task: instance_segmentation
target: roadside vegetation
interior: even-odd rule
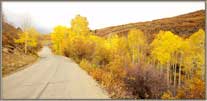
[[[3,77],[13,73],[17,71],[21,70],[27,67],[26,65],[30,64],[36,61],[38,58],[37,52],[41,49],[42,45],[40,42],[39,38],[40,36],[39,32],[36,31],[36,29],[29,26],[29,22],[28,24],[24,24],[20,27],[16,28],[10,24],[6,22],[5,18],[3,18],[2,31],[2,73]],[[25,27],[22,27],[23,26]]]
[[[71,21],[71,27],[61,26],[62,25],[56,26],[51,34],[52,50],[59,55],[63,55],[73,59],[79,64],[81,68],[87,71],[94,79],[98,81],[101,86],[106,89],[112,98],[122,98],[145,99],[201,99],[205,98],[205,56],[205,31],[201,28],[193,33],[189,33],[190,37],[182,37],[168,30],[160,30],[152,40],[148,37],[150,36],[139,29],[133,28],[129,30],[127,35],[123,36],[120,36],[115,33],[112,33],[106,37],[97,36],[88,26],[88,22],[86,18],[78,15],[73,19]]]

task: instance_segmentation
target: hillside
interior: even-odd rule
[[[2,30],[3,28],[2,33],[2,38],[3,48],[5,52],[7,48],[8,50],[8,51],[12,53],[14,50],[14,49],[18,49],[20,52],[21,50],[23,47],[23,46],[19,44],[15,44],[14,42],[15,41],[13,40],[18,38],[18,33],[20,33],[23,31],[19,28],[16,28],[9,24],[5,22],[3,22],[2,27],[3,27]]]
[[[19,38],[18,34],[23,32],[22,31],[20,28],[16,28],[10,24],[4,21],[2,23],[2,72],[3,76],[5,76],[9,74],[13,73],[17,71],[25,68],[25,65],[27,65],[36,61],[38,56],[36,55],[36,51],[40,49],[41,47],[39,46],[35,48],[31,48],[28,50],[28,54],[25,54],[23,48],[24,50],[24,48],[23,44],[19,44],[15,43],[15,39],[17,39]]]
[[[132,23],[115,26],[99,29],[95,30],[95,32],[97,35],[106,37],[109,35],[113,33],[117,33],[119,35],[126,35],[130,29],[135,28],[142,30],[146,34],[152,38],[153,38],[155,34],[159,32],[161,30],[168,30],[173,32],[174,33],[184,37],[188,36],[192,33],[197,31],[200,28],[205,28],[205,10],[200,10],[198,11],[192,12],[190,13],[177,16],[168,18],[159,19],[151,21],[142,22]]]

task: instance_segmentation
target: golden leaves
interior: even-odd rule
[[[37,29],[31,28],[27,30],[26,31],[19,34],[19,39],[15,39],[15,43],[21,43],[25,45],[25,54],[27,49],[29,47],[37,47],[37,43],[39,43],[37,41],[39,34],[36,30]]]
[[[68,57],[72,58],[85,70],[104,86],[110,90],[112,95],[118,97],[123,97],[120,91],[125,91],[125,84],[124,79],[126,79],[126,68],[131,68],[134,64],[141,63],[140,68],[149,66],[153,69],[158,64],[162,68],[166,69],[160,69],[159,74],[164,74],[168,73],[169,78],[173,76],[176,78],[179,76],[179,80],[173,80],[175,81],[188,82],[184,81],[185,75],[189,77],[189,72],[194,74],[190,74],[197,77],[203,75],[202,68],[204,65],[204,31],[200,30],[192,35],[188,38],[184,39],[173,33],[169,31],[160,31],[150,45],[148,44],[148,40],[144,33],[140,30],[136,29],[131,29],[129,32],[127,37],[121,37],[115,34],[107,38],[100,37],[93,34],[88,27],[88,22],[86,18],[78,15],[71,21],[71,29],[63,26],[57,26],[51,34],[51,37],[53,45],[53,49],[55,49],[57,53],[62,54]],[[170,91],[166,91],[162,97],[164,99],[175,99]],[[178,93],[177,97],[186,96],[183,92],[177,90]],[[174,70],[169,66],[173,66],[172,65],[179,68],[179,75],[176,70]],[[136,81],[136,76],[130,78]],[[195,82],[202,83],[202,82],[194,80]],[[199,92],[203,89],[201,85],[201,88],[198,92]],[[158,96],[162,94],[154,94]],[[194,85],[200,85],[199,83]],[[169,70],[167,73],[167,69]],[[149,77],[151,79],[153,78]]]

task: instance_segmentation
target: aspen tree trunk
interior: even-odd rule
[[[177,84],[176,80],[177,76],[176,75],[177,69],[176,71],[177,67],[177,61],[175,60],[174,69],[174,87],[176,87],[176,82]],[[177,54],[175,52],[175,58],[176,60],[177,58]]]
[[[25,40],[24,49],[26,55],[27,53],[27,40]]]
[[[181,67],[179,67],[179,80],[178,85],[180,88],[181,82]]]
[[[171,63],[169,66],[169,85],[171,85],[171,80],[172,82],[171,77],[172,79],[171,70]]]
[[[169,76],[170,78],[169,73],[169,65],[167,63],[167,86],[169,89],[169,81],[170,79]]]
[[[159,64],[159,68],[160,72],[159,75],[161,78],[162,70],[162,64]]]
[[[178,84],[179,88],[181,84],[181,71],[182,67],[181,69],[182,58],[180,56],[180,58],[179,71],[179,80]]]
[[[134,64],[135,63],[134,60],[134,48],[132,48],[132,63]]]
[[[136,48],[139,49],[135,52],[137,52],[137,61],[135,62],[139,63],[139,58],[140,60],[139,54],[140,56],[140,51],[139,47]]]
[[[175,94],[176,92],[176,67],[174,63],[174,95],[177,95]]]
[[[175,67],[174,69],[174,64],[172,64],[172,82],[174,87],[174,71]]]

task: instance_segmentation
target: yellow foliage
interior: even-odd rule
[[[169,91],[166,92],[165,91],[161,98],[164,99],[169,99],[167,100],[171,99],[174,99],[172,93]]]
[[[24,44],[25,52],[26,54],[27,52],[27,48],[30,47],[37,47],[37,45],[38,41],[37,43],[38,39],[37,41],[39,34],[34,28],[29,28],[31,29],[25,30],[25,32],[19,34],[19,39],[15,39],[15,43],[17,43]]]
[[[65,37],[66,35],[67,37],[68,31],[67,27],[63,26],[56,26],[51,34],[52,45],[54,46],[52,46],[55,51],[56,54],[62,54],[62,47],[63,49],[62,45],[63,46],[62,42],[63,44],[63,40]]]
[[[78,15],[73,19],[72,19],[71,23],[71,27],[72,31],[79,35],[84,35],[82,34],[87,35],[89,33],[88,22],[86,18],[87,17],[83,17],[79,15]]]
[[[159,33],[150,45],[152,49],[151,51],[152,51],[151,53],[154,58],[158,60],[161,64],[166,64],[170,61],[175,61],[173,60],[177,58],[172,58],[175,54],[175,52],[177,52],[181,46],[182,44],[182,39],[178,36],[169,31],[160,31]]]
[[[120,91],[128,91],[124,90],[125,86],[126,74],[126,68],[129,68],[138,63],[143,65],[141,67],[147,66],[156,67],[157,64],[163,67],[168,69],[168,76],[172,76],[173,71],[171,69],[170,65],[179,65],[179,73],[174,73],[179,75],[179,79],[182,83],[181,86],[188,82],[187,85],[183,92],[181,89],[177,89],[177,94],[174,98],[170,91],[164,92],[161,98],[164,99],[189,98],[196,98],[203,97],[204,84],[201,78],[193,79],[193,82],[188,81],[184,81],[186,75],[191,74],[192,77],[199,77],[204,74],[204,46],[205,32],[201,29],[197,32],[193,34],[188,38],[184,39],[173,33],[169,31],[160,31],[150,45],[148,45],[148,40],[144,33],[140,30],[136,29],[131,29],[126,37],[121,37],[115,34],[113,34],[109,37],[106,38],[97,36],[93,34],[88,27],[88,22],[86,18],[78,15],[71,21],[71,28],[60,26],[55,27],[53,32],[51,33],[51,37],[53,48],[57,54],[61,54],[72,58],[79,63],[81,68],[85,70],[105,87],[110,91],[112,91],[112,96],[119,96]],[[163,69],[160,75],[165,74],[167,70]],[[24,37],[21,41],[27,38],[27,33],[24,33]],[[189,95],[185,95],[187,90],[189,93]],[[153,65],[152,62],[156,62]],[[196,86],[200,88],[196,89]],[[160,96],[162,94],[156,94]]]
[[[148,43],[147,45],[147,39],[143,32],[141,30],[135,29],[131,29],[128,34],[128,38],[127,42],[128,40],[129,51],[132,57],[132,60],[134,63],[137,62],[145,57],[145,54]]]

